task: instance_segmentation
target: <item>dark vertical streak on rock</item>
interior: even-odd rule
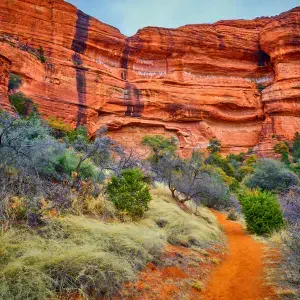
[[[226,49],[226,46],[224,40],[224,36],[222,34],[218,34],[217,36],[219,41],[219,49],[222,50]]]
[[[90,16],[86,15],[86,14],[79,10],[77,13],[76,29],[74,38],[72,44],[72,50],[80,54],[84,54],[85,51],[87,46],[88,35],[90,23]]]
[[[140,117],[144,107],[142,100],[141,102],[141,97],[142,95],[139,89],[136,88],[136,86],[128,82],[127,82],[125,86],[125,92],[124,96],[125,104],[127,107],[127,109],[125,113],[126,116],[135,117]]]
[[[122,73],[121,74],[121,78],[126,82],[125,85],[124,95],[123,96],[125,106],[126,105],[127,109],[125,113],[126,116],[133,117],[141,117],[141,114],[143,111],[144,106],[141,98],[142,94],[140,90],[133,84],[128,81],[128,73],[129,59],[130,53],[132,49],[129,44],[129,39],[126,40],[125,48],[122,53],[121,62]]]
[[[84,54],[86,50],[90,24],[90,17],[79,10],[77,13],[76,29],[72,44],[72,49],[74,52],[72,59],[74,65],[76,69],[76,83],[78,99],[78,109],[76,126],[78,127],[84,125],[86,122],[86,118],[85,114],[86,108],[86,95],[87,91],[86,84],[86,71],[88,70],[82,67],[82,60],[80,54]]]
[[[168,32],[169,34],[170,42],[169,47],[166,58],[166,75],[168,75],[169,71],[169,62],[168,60],[171,56],[172,58],[172,55],[175,45],[173,33],[170,29]]]
[[[77,67],[76,68],[76,84],[78,99],[78,107],[77,118],[76,127],[83,126],[86,122],[85,112],[86,110],[86,94],[87,90],[86,85],[86,69],[79,66]],[[73,55],[73,61],[77,61],[79,57],[74,58],[75,55]]]
[[[125,48],[123,52],[122,53],[121,61],[122,75],[121,73],[122,80],[127,81],[128,69],[128,62],[130,50],[127,41],[125,47]]]

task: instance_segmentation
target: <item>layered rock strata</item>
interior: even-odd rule
[[[195,148],[205,148],[212,137],[220,138],[224,153],[246,151],[251,148],[261,155],[271,155],[274,144],[280,140],[292,140],[295,132],[300,131],[300,7],[272,18],[266,17],[253,20],[220,21],[214,24],[189,25],[174,29],[150,27],[139,30],[133,37],[126,37],[116,29],[89,16],[62,0],[8,0],[0,2],[0,105],[8,109],[7,88],[9,73],[21,75],[23,82],[21,90],[39,106],[39,110],[45,118],[53,115],[75,126],[86,125],[90,133],[94,134],[101,126],[107,125],[111,136],[126,146],[145,151],[140,145],[141,138],[147,134],[161,134],[178,137],[182,154],[187,155]],[[45,59],[41,59],[41,52]]]

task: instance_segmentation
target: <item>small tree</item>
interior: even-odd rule
[[[209,152],[213,154],[213,153],[217,153],[220,152],[221,148],[221,143],[218,139],[214,138],[209,141],[209,144],[207,148]]]
[[[176,153],[178,141],[174,137],[168,138],[165,137],[160,135],[154,135],[152,136],[145,136],[142,141],[142,145],[149,147],[153,152],[153,159],[156,163],[157,162],[159,158],[160,158],[167,154],[171,154],[172,155]]]
[[[178,180],[180,180],[182,169],[182,164],[183,164],[182,160],[178,157],[169,154],[159,159],[160,160],[156,163],[152,163],[152,169],[155,174],[154,179],[167,185],[172,194],[172,198],[176,198],[176,193],[178,182]]]
[[[259,234],[257,235],[271,234],[272,232],[280,230],[284,226],[284,222],[282,213],[278,202],[276,198],[272,193],[256,190],[250,191],[240,195],[240,201],[242,205],[243,214],[244,214],[249,232]]]
[[[97,133],[95,140],[91,141],[87,139],[87,135],[82,132],[82,134],[77,134],[70,144],[79,154],[78,156],[79,158],[78,163],[74,171],[76,176],[75,181],[77,188],[80,188],[79,182],[80,176],[80,169],[82,169],[83,164],[88,161],[92,161],[101,171],[108,169],[112,159],[112,152],[116,151],[119,149],[115,142],[110,138],[105,135],[107,128],[103,126]]]
[[[223,209],[231,207],[230,200],[230,194],[228,186],[218,177],[214,175],[210,174],[206,172],[199,172],[195,180],[191,182],[190,180],[190,176],[183,175],[178,181],[177,190],[185,195],[185,200],[191,200],[198,205],[202,204],[210,208],[219,209]]]
[[[120,177],[112,177],[111,181],[108,183],[107,190],[108,196],[111,201],[115,204],[116,208],[123,212],[127,213],[133,217],[142,217],[145,211],[148,210],[148,205],[151,200],[151,196],[150,194],[148,185],[144,181],[144,176],[142,172],[138,169],[130,169],[122,171],[122,172]]]

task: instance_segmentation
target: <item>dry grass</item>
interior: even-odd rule
[[[0,299],[22,300],[27,299],[59,299],[63,296],[68,297],[76,293],[87,299],[93,299],[114,294],[119,290],[124,282],[134,281],[138,272],[150,261],[155,261],[161,254],[164,247],[168,243],[200,248],[220,240],[222,235],[214,217],[209,211],[202,208],[200,216],[196,216],[182,210],[172,199],[166,189],[159,187],[152,190],[153,200],[150,204],[150,208],[143,219],[135,223],[106,223],[98,219],[82,216],[75,216],[71,215],[50,220],[46,226],[35,230],[24,227],[12,229],[0,236]]]
[[[286,265],[283,248],[284,246],[283,239],[287,238],[285,229],[279,232],[275,233],[268,237],[260,237],[256,239],[258,240],[266,245],[264,256],[265,268],[265,277],[268,284],[274,287],[277,298],[285,300],[286,299],[293,300],[300,299],[300,289],[288,278],[295,278],[294,270]]]
[[[153,201],[150,204],[150,210],[146,213],[144,222],[150,226],[154,226],[154,223],[162,227],[164,233],[167,237],[168,243],[175,245],[180,245],[188,247],[195,247],[206,248],[209,244],[222,241],[222,235],[215,216],[206,208],[202,207],[197,210],[197,215],[188,213],[181,209],[172,197],[169,191],[165,188],[160,186],[152,190]],[[192,203],[187,204],[190,210],[192,209]]]

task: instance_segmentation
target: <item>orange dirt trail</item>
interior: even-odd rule
[[[224,228],[225,233],[227,236],[229,247],[229,254],[216,270],[212,273],[211,278],[204,292],[204,300],[255,300],[276,299],[272,294],[272,289],[264,285],[263,246],[261,243],[254,240],[245,232],[240,224],[227,220],[225,215],[215,212],[215,214],[219,222]]]

